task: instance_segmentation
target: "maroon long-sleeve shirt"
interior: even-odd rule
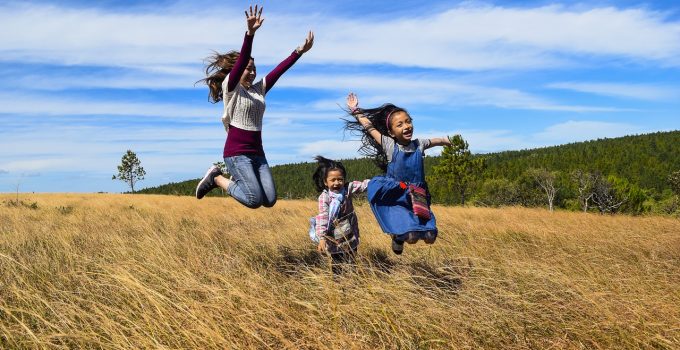
[[[266,94],[286,71],[301,57],[295,50],[262,80],[254,84],[250,88],[246,89],[238,83],[248,64],[252,48],[253,37],[246,34],[239,56],[227,79],[225,98],[225,110],[229,108],[234,115],[232,119],[244,120],[254,125],[255,130],[248,130],[238,127],[238,123],[230,122],[228,130],[228,136],[226,140],[223,155],[225,157],[247,154],[264,155],[261,135],[262,117],[265,109],[264,98]]]

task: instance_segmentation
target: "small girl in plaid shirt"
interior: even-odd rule
[[[320,156],[314,157],[319,165],[313,175],[313,181],[320,194],[318,198],[318,206],[319,214],[311,219],[310,238],[317,244],[317,251],[329,254],[334,263],[344,262],[349,263],[353,262],[359,242],[359,231],[357,219],[352,202],[352,198],[354,194],[366,191],[369,180],[345,182],[346,176],[346,171],[342,163]]]

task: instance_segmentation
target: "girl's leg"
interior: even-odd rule
[[[411,244],[415,244],[421,237],[421,233],[419,232],[409,232],[405,240],[407,243]]]
[[[264,156],[259,156],[254,160],[256,161],[255,165],[257,169],[259,177],[259,181],[261,186],[262,198],[262,205],[265,207],[273,207],[277,201],[276,194],[275,184],[267,161]]]
[[[436,233],[438,232],[428,231],[427,231],[424,236],[423,239],[424,240],[426,244],[433,244],[436,240],[438,234]]]
[[[263,201],[262,188],[259,182],[259,173],[256,172],[255,163],[252,158],[246,155],[241,155],[224,158],[228,171],[232,177],[228,185],[227,190],[232,197],[244,205],[250,208],[257,208],[261,206]]]
[[[402,254],[404,247],[404,241],[400,239],[396,235],[392,235],[392,249],[395,254],[400,255]]]

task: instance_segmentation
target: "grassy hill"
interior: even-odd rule
[[[14,205],[10,195],[0,195],[0,348],[128,349],[151,348],[214,349],[282,348],[293,349],[383,348],[421,349],[478,348],[510,349],[545,348],[680,349],[680,220],[663,217],[608,216],[527,208],[470,208],[433,206],[442,236],[434,245],[407,245],[403,256],[395,256],[366,205],[357,206],[362,239],[357,266],[333,277],[326,260],[317,255],[307,236],[307,218],[316,211],[315,201],[282,200],[272,209],[249,210],[229,198],[207,198],[201,201],[186,197],[91,194],[22,195],[23,204]]]
[[[487,159],[487,167],[482,179],[492,179],[505,178],[516,182],[528,168],[544,168],[561,171],[561,181],[566,188],[569,179],[569,172],[576,169],[601,172],[606,175],[615,175],[646,190],[650,195],[659,194],[668,187],[666,181],[668,174],[680,168],[680,131],[673,131],[581,142],[543,148],[478,155]],[[316,196],[311,180],[315,165],[311,163],[299,163],[271,167],[278,193],[281,198],[312,198]],[[193,195],[199,178],[187,181],[143,189],[139,193],[157,194]],[[380,172],[368,159],[343,160],[351,179],[359,179],[370,178]],[[426,157],[426,174],[432,174],[431,167],[438,162],[438,157]],[[214,191],[210,195],[220,195],[219,191]],[[434,198],[435,202],[444,199]]]

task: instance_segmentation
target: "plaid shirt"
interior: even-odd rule
[[[318,207],[319,213],[316,217],[316,226],[315,231],[318,239],[324,239],[328,233],[329,223],[331,220],[329,211],[332,197],[327,188],[318,196]],[[338,215],[338,218],[353,212],[352,195],[355,193],[365,192],[368,185],[369,179],[361,181],[352,181],[347,184],[347,188],[345,201]],[[353,227],[353,231],[352,234],[359,236],[358,227]]]

